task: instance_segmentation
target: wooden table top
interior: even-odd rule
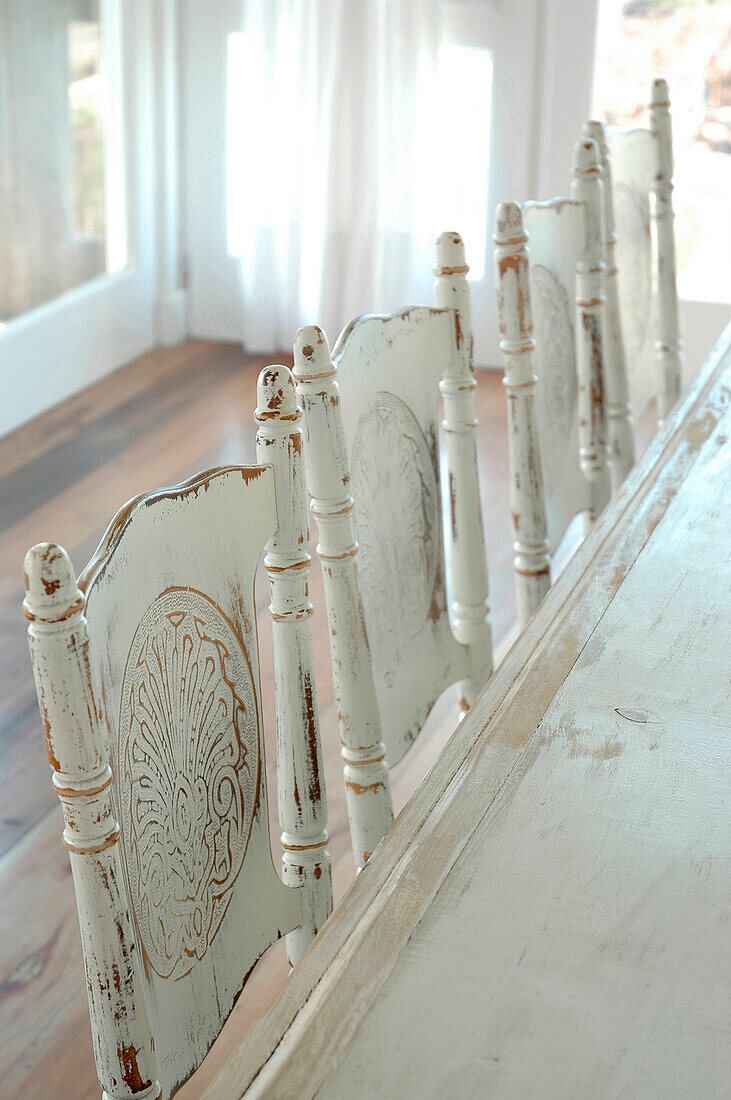
[[[206,1097],[349,1097],[726,1096],[731,1073],[729,1035],[729,824],[722,806],[730,772],[731,602],[731,325],[692,387],[558,581],[277,999],[208,1091]]]

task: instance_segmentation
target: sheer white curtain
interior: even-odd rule
[[[240,257],[244,340],[249,351],[266,351],[290,345],[296,328],[305,323],[320,323],[333,341],[346,321],[361,313],[387,311],[416,301],[430,302],[434,238],[446,225],[436,224],[435,184],[449,166],[450,139],[435,79],[446,4],[433,0],[243,0],[241,34],[232,36],[229,61],[229,248]]]

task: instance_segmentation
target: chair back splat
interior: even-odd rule
[[[61,801],[79,914],[98,1076],[107,1100],[169,1098],[198,1066],[222,1027],[257,958],[278,938],[287,933],[290,962],[295,962],[331,910],[331,887],[306,582],[307,525],[298,412],[291,374],[280,366],[263,372],[259,385],[259,453],[267,464],[211,469],[180,485],[136,497],[118,512],[77,586],[68,554],[53,542],[36,545],[26,555],[26,610],[30,647],[54,785]],[[254,589],[255,572],[264,545],[271,583],[284,883],[271,863]]]

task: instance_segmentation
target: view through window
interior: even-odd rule
[[[0,136],[0,323],[4,323],[115,267],[124,266],[117,246],[115,264],[109,263],[106,168],[109,141],[108,80],[104,65],[103,34],[99,0],[36,0],[32,3],[12,5],[12,12],[0,21],[0,87],[3,93],[4,124]]]
[[[594,115],[612,126],[647,126],[651,79],[660,75],[667,79],[670,90],[675,165],[674,200],[679,294],[686,299],[731,302],[731,0],[601,0],[594,96]]]

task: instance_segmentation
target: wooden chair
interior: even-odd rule
[[[317,327],[302,328],[296,336],[294,374],[304,407],[306,472],[312,512],[316,517],[330,631],[332,665],[353,849],[357,866],[362,867],[394,818],[388,768],[399,762],[420,731],[434,703],[448,686],[459,681],[462,707],[470,706],[492,671],[486,560],[477,475],[471,307],[463,242],[451,232],[439,239],[435,291],[437,307],[414,307],[386,316],[360,316],[344,329],[332,356],[324,333]],[[447,485],[442,482],[438,420],[439,392],[443,398]]]
[[[97,1071],[105,1099],[170,1097],[198,1066],[220,1030],[257,958],[285,932],[290,961],[294,964],[331,911],[331,885],[306,583],[309,563],[299,417],[293,382],[286,367],[271,367],[260,375],[256,466],[214,468],[180,485],[136,497],[119,511],[77,585],[68,554],[53,542],[35,545],[25,559],[30,648],[54,786],[61,801],[81,928]],[[262,547],[271,587],[278,736],[279,813],[283,831],[283,883],[271,861],[253,581]]]
[[[545,203],[505,204],[498,207],[494,239],[499,311],[508,413],[510,489],[515,537],[515,571],[519,626],[523,627],[550,586],[550,559],[575,517],[582,515],[586,531],[610,498],[610,472],[605,409],[604,263],[605,239],[603,196],[596,144],[586,140],[576,144],[571,199],[555,199]],[[629,436],[629,419],[625,401],[622,436]],[[526,245],[531,238],[530,264]]]
[[[619,305],[631,400],[635,418],[639,420],[652,400],[656,398],[658,418],[662,423],[680,394],[682,346],[679,336],[678,304],[672,198],[673,150],[668,82],[658,78],[652,84],[649,128],[607,128],[606,142],[602,142],[601,123],[586,123],[585,134],[599,142],[604,160],[605,182],[609,177],[610,158],[613,179],[610,183],[616,226]]]

